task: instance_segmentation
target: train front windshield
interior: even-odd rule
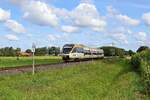
[[[74,46],[74,44],[67,44],[63,46],[63,53],[65,54],[69,54]]]
[[[69,54],[72,49],[73,48],[63,48],[63,53],[65,54]]]

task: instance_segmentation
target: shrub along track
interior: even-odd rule
[[[35,72],[41,71],[44,70],[56,68],[60,68],[69,67],[69,66],[83,63],[88,63],[92,61],[90,60],[86,61],[74,62],[62,62],[58,63],[44,64],[35,65]],[[28,65],[28,66],[12,67],[4,68],[0,68],[0,75],[12,75],[19,74],[23,73],[32,72],[32,65]]]

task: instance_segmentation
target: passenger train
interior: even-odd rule
[[[94,48],[90,48],[81,44],[67,44],[63,46],[62,51],[62,55],[61,55],[63,60],[67,62],[68,61],[77,61],[86,59],[90,59],[103,58],[104,56],[104,51],[101,49]]]

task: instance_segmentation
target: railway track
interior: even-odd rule
[[[91,62],[91,60],[87,60],[89,61],[74,62],[66,62],[68,63],[64,62],[56,63],[49,64],[45,64],[35,65],[35,71],[37,72],[45,70],[57,68],[61,68],[68,67],[72,65],[78,64]],[[26,66],[14,67],[10,68],[12,67],[8,68],[0,68],[0,75],[12,75],[19,74],[23,73],[32,72],[32,65],[28,66]]]

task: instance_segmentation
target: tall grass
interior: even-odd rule
[[[146,50],[140,53],[138,53],[132,57],[131,62],[132,65],[134,69],[135,70],[139,72],[141,76],[142,82],[144,87],[144,91],[147,92],[145,93],[150,95],[150,50]]]
[[[40,72],[35,74],[34,76],[29,73],[25,74],[10,76],[0,76],[0,98],[3,100],[57,100],[137,100],[136,93],[139,82],[139,78],[138,75],[134,72],[131,71],[128,64],[123,60],[105,60],[103,61],[94,61],[89,63],[83,64],[79,64],[65,68],[49,70]]]

